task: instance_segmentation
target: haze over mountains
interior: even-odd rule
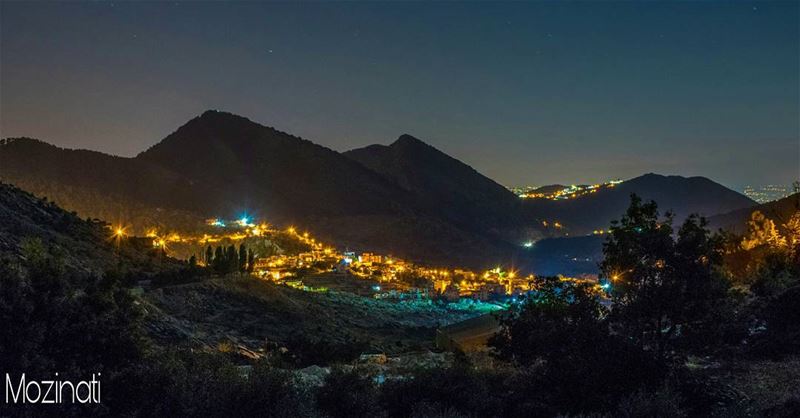
[[[0,148],[0,179],[47,198],[85,217],[96,217],[141,228],[160,225],[176,229],[189,228],[209,217],[233,218],[245,213],[285,226],[293,225],[309,229],[327,241],[358,250],[377,251],[415,260],[480,268],[500,262],[525,266],[531,257],[519,244],[559,233],[543,229],[541,220],[559,220],[571,236],[584,235],[622,215],[632,192],[657,201],[662,209],[673,209],[680,218],[693,212],[711,215],[754,206],[754,201],[707,179],[649,174],[623,183],[615,189],[572,200],[554,201],[539,199],[522,201],[511,192],[463,163],[407,134],[390,145],[376,145],[341,153],[229,113],[208,111],[186,123],[154,146],[132,158],[116,157],[93,151],[62,149],[34,139],[8,139]]]

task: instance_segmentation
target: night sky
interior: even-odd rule
[[[164,137],[186,121],[208,109],[226,110],[341,151],[374,143],[389,143],[405,132],[420,138],[506,185],[570,183],[632,177],[647,172],[706,176],[737,189],[745,184],[788,183],[800,176],[799,6],[797,2],[666,3],[470,3],[466,4],[382,3],[297,4],[213,3],[19,3],[1,2],[0,136],[32,136],[64,147],[93,149],[131,157]]]

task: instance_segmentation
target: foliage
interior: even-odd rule
[[[381,388],[381,404],[389,416],[409,416],[427,411],[449,411],[455,415],[491,417],[501,416],[505,408],[506,384],[504,375],[500,373],[476,370],[467,364],[458,364],[451,368],[422,370],[414,374],[413,378],[387,381]]]
[[[788,289],[780,294],[768,299],[763,310],[762,316],[766,329],[763,333],[755,337],[754,351],[774,357],[789,354],[800,354],[800,285]]]
[[[346,371],[340,368],[334,368],[325,381],[325,385],[316,392],[316,406],[326,415],[333,418],[373,417],[379,414],[378,397],[378,389],[373,380],[368,376],[363,376],[356,370]]]
[[[762,246],[777,247],[787,247],[787,240],[780,234],[772,220],[768,218],[762,213],[757,210],[752,212],[751,218],[748,222],[748,233],[741,243],[742,249],[749,250]]]
[[[659,356],[663,356],[679,345],[696,344],[708,346],[713,341],[707,333],[715,328],[715,320],[723,316],[729,283],[721,274],[723,239],[718,235],[711,235],[706,228],[706,219],[695,215],[689,216],[674,237],[671,213],[661,219],[655,202],[642,203],[641,199],[632,194],[630,207],[620,221],[612,222],[609,236],[603,248],[605,258],[601,265],[602,275],[611,280],[613,307],[610,314],[613,327],[645,349],[652,350]]]
[[[186,351],[168,351],[143,363],[117,387],[124,389],[116,393],[107,393],[117,413],[141,416],[196,416],[219,417],[250,416],[278,417],[291,416],[312,416],[310,394],[296,383],[291,372],[273,368],[264,361],[256,362],[251,368],[236,366],[221,354],[193,353]]]
[[[292,356],[292,362],[296,365],[302,367],[313,365],[327,365],[337,363],[346,363],[357,359],[359,355],[369,350],[370,344],[364,341],[359,341],[351,338],[347,338],[343,341],[332,341],[320,338],[310,338],[299,333],[293,335],[286,341],[286,345],[289,349]]]
[[[423,289],[429,289],[433,288],[433,284],[430,279],[426,278],[415,272],[410,270],[407,270],[397,273],[396,278],[397,282],[403,283],[412,288]]]
[[[140,325],[142,314],[127,291],[120,287],[118,275],[108,274],[102,277],[86,276],[65,270],[57,259],[30,255],[22,263],[15,263],[8,260],[0,260],[0,325],[0,362],[8,372],[51,373],[55,370],[63,370],[63,375],[98,372],[123,367],[142,357],[146,343]]]
[[[513,361],[529,369],[516,377],[514,403],[542,409],[544,415],[553,415],[559,412],[580,413],[611,409],[623,395],[643,386],[656,384],[662,379],[665,370],[662,364],[638,347],[609,332],[597,294],[590,285],[550,278],[539,278],[535,283],[536,289],[526,301],[501,319],[502,329],[490,342],[500,358]]]
[[[241,243],[238,250],[233,244],[227,247],[219,246],[212,252],[212,248],[210,245],[206,248],[205,255],[205,262],[207,266],[211,266],[214,272],[220,275],[225,275],[239,272],[238,273],[242,274],[253,271],[255,260],[255,256],[254,252],[248,250],[244,243]]]
[[[621,418],[638,418],[661,417],[679,418],[686,417],[687,413],[681,406],[681,397],[667,385],[654,391],[650,390],[640,390],[624,398],[619,404],[618,409],[614,415]]]
[[[490,340],[490,345],[495,348],[500,357],[526,365],[531,365],[539,359],[561,356],[582,338],[597,339],[597,333],[605,333],[600,319],[604,311],[599,302],[599,297],[590,284],[579,284],[569,281],[563,281],[556,277],[536,278],[534,284],[535,290],[521,304],[513,306],[501,319],[502,330]]]

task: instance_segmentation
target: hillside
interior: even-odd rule
[[[346,292],[333,292],[321,293],[305,292],[248,277],[206,281],[185,285],[160,288],[147,292],[144,299],[151,314],[148,319],[150,329],[157,341],[166,344],[190,344],[214,348],[221,342],[234,342],[254,351],[270,342],[288,346],[293,351],[314,341],[319,345],[311,345],[311,349],[328,350],[352,345],[361,350],[394,353],[433,348],[434,333],[437,326],[466,319],[478,315],[474,311],[423,303],[394,303],[357,296]],[[321,357],[325,353],[315,353]]]
[[[619,219],[630,203],[630,195],[634,193],[646,200],[656,201],[662,214],[668,210],[675,214],[676,222],[681,222],[688,214],[697,213],[708,217],[717,214],[754,206],[755,202],[741,194],[703,177],[664,176],[650,173],[621,183],[614,187],[574,199],[561,200],[533,199],[525,199],[525,205],[530,214],[539,219],[551,222],[558,221],[570,235],[586,235],[597,229],[607,229],[611,220]]]
[[[389,146],[375,145],[349,151],[344,154],[398,185],[405,190],[412,193],[420,205],[437,212],[447,219],[466,228],[481,228],[486,229],[511,226],[519,226],[521,218],[521,204],[518,198],[504,187],[491,180],[464,163],[409,135],[403,135]]]
[[[168,169],[132,159],[113,156],[94,151],[63,149],[35,139],[27,138],[11,138],[0,141],[0,179],[55,202],[61,207],[78,212],[79,216],[102,219],[110,222],[142,226],[138,232],[144,234],[144,227],[170,225],[174,228],[192,227],[203,219],[202,214],[205,201],[202,194],[209,190],[192,184],[181,176]]]
[[[757,210],[775,222],[779,227],[789,219],[795,211],[800,210],[800,193],[796,193],[782,199],[714,216],[709,219],[711,227],[715,228],[721,228],[736,233],[740,234],[747,231],[747,224],[752,213]]]
[[[53,203],[36,197],[11,185],[0,183],[0,256],[10,259],[32,256],[38,253],[57,254],[61,262],[69,269],[87,272],[101,273],[118,266],[137,271],[149,271],[156,267],[152,262],[157,259],[150,242],[127,238],[115,239],[112,231],[104,222],[83,220],[71,213],[65,211]],[[168,264],[159,263],[159,268],[168,267]]]

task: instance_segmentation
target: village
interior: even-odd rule
[[[445,302],[468,300],[506,305],[530,291],[534,276],[500,266],[479,272],[461,268],[436,267],[418,264],[389,255],[341,250],[293,227],[281,229],[263,221],[258,222],[246,216],[232,221],[216,218],[206,219],[204,233],[191,236],[174,233],[161,234],[155,229],[148,230],[147,239],[152,239],[152,246],[170,256],[181,259],[194,258],[199,265],[205,265],[204,251],[214,246],[246,246],[255,254],[248,272],[259,279],[306,291],[321,292],[332,290],[344,291],[372,298],[392,300],[437,300]],[[601,290],[595,278],[562,278],[562,280],[594,281]]]

